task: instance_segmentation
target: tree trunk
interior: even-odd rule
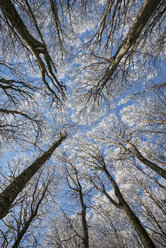
[[[19,247],[21,241],[23,237],[27,231],[29,227],[36,215],[35,213],[33,216],[33,213],[27,221],[20,233],[18,235],[15,242],[14,243],[12,247],[12,248],[16,248]]]
[[[39,207],[43,199],[48,188],[48,185],[47,185],[44,190],[41,197],[38,202],[35,208],[36,209],[31,209],[31,214],[27,221],[25,222],[23,227],[21,231],[18,233],[15,241],[12,247],[12,248],[16,248],[19,247],[21,241],[23,237],[27,231],[32,222],[36,216],[37,216]],[[32,205],[31,206],[32,208]]]
[[[89,248],[89,242],[88,227],[86,217],[86,206],[83,199],[82,191],[83,190],[79,191],[80,196],[80,200],[82,209],[81,218],[82,216],[82,224],[84,233],[84,237],[83,241],[84,245],[84,248]]]
[[[145,158],[137,149],[136,152],[135,157],[141,162],[146,165],[154,171],[159,175],[164,178],[166,179],[166,171],[163,169],[159,167],[159,166]]]
[[[145,248],[156,248],[156,247],[151,239],[148,234],[146,230],[142,225],[140,221],[133,211],[132,210],[126,201],[124,199],[124,201],[120,208],[125,212],[132,226],[133,226],[137,233],[144,247]]]
[[[61,82],[60,83],[56,77],[55,73],[57,72],[54,64],[47,50],[47,48],[42,38],[42,42],[41,42],[33,37],[22,20],[15,7],[11,0],[0,0],[0,7],[5,17],[9,20],[13,27],[21,37],[34,56],[39,67],[41,72],[43,82],[51,93],[55,96],[58,102],[62,102],[61,101],[56,92],[56,91],[51,88],[49,83],[46,78],[46,75],[50,78],[55,89],[64,97],[64,86]],[[39,55],[43,53],[44,59]]]
[[[43,165],[44,165],[46,161],[48,161],[55,150],[62,142],[66,137],[67,135],[63,136],[61,136],[59,140],[52,145],[43,155],[38,158],[27,168],[19,175],[15,178],[13,182],[0,194],[0,219],[1,219],[6,216],[6,215],[11,207],[12,204],[18,195],[24,188],[29,181],[42,166]]]
[[[146,230],[142,225],[140,221],[123,197],[123,196],[116,182],[111,175],[105,165],[104,170],[108,178],[111,182],[112,186],[113,186],[115,191],[115,195],[116,195],[119,201],[119,208],[123,210],[126,214],[131,224],[135,229],[140,239],[141,240],[144,247],[145,248],[154,248],[156,247],[151,239],[148,234]]]
[[[134,156],[141,162],[150,168],[157,173],[157,174],[166,179],[166,171],[160,167],[156,164],[145,158],[134,144],[131,143],[119,135],[116,135],[119,137],[128,145],[132,148],[131,149],[127,149],[126,147],[121,144],[120,143],[120,147],[121,147],[128,152],[129,152]]]
[[[18,33],[22,38],[26,44],[35,56],[36,56],[37,52],[38,54],[37,50],[44,49],[43,43],[42,43],[34,38],[30,33],[23,22],[13,4],[11,1],[12,0],[0,0],[0,7],[3,13],[7,18]]]
[[[126,36],[115,53],[114,57],[114,61],[112,64],[110,69],[107,73],[103,78],[104,80],[102,84],[101,85],[102,90],[104,87],[111,78],[117,67],[122,59],[137,40],[138,39],[141,32],[151,17],[155,11],[160,2],[162,2],[162,0],[145,0],[145,1],[142,7],[138,13],[136,18],[132,26],[128,32]]]

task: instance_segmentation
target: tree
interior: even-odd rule
[[[138,202],[140,201],[139,206],[140,204],[140,215],[144,221],[149,223],[147,226],[148,230],[156,241],[162,246],[163,246],[165,238],[165,227],[163,226],[163,222],[160,216],[164,217],[166,213],[165,210],[164,202],[163,197],[165,193],[166,188],[159,188],[158,193],[154,192],[151,186],[151,182],[147,179],[146,182],[142,179],[136,178],[137,184],[141,186],[143,188],[145,197],[142,197],[138,196],[137,201]]]
[[[55,74],[56,72],[56,68],[47,50],[47,48],[39,28],[32,11],[28,2],[29,1],[25,1],[26,4],[34,21],[35,25],[35,27],[42,42],[39,41],[32,36],[25,25],[17,11],[11,0],[7,1],[1,1],[0,4],[1,9],[3,14],[7,20],[7,25],[12,25],[13,32],[17,32],[17,33],[21,38],[27,47],[28,47],[35,58],[41,72],[41,76],[43,81],[47,88],[53,95],[56,99],[57,101],[61,101],[60,100],[55,90],[52,89],[46,79],[47,76],[51,81],[54,87],[58,92],[62,94],[63,97],[64,93],[64,88],[63,84],[58,81]],[[40,54],[44,55],[44,61],[42,58]]]
[[[117,89],[121,88],[128,80],[135,81],[135,78],[140,77],[141,79],[141,74],[146,75],[145,69],[146,65],[143,60],[140,66],[139,61],[143,55],[149,62],[148,66],[150,65],[150,61],[153,57],[152,53],[155,52],[149,45],[146,51],[144,48],[145,44],[150,42],[149,40],[155,31],[160,30],[159,36],[154,39],[154,48],[159,55],[162,50],[163,41],[160,44],[159,40],[163,40],[164,34],[160,24],[163,22],[165,9],[165,5],[163,1],[148,0],[146,1],[137,3],[140,9],[137,13],[133,7],[129,0],[124,2],[121,1],[107,2],[101,17],[98,29],[91,40],[87,42],[88,48],[87,47],[88,52],[82,51],[87,55],[84,62],[80,61],[86,66],[81,67],[83,71],[86,71],[81,78],[82,82],[82,87],[76,90],[79,96],[78,101],[84,99],[85,103],[85,107],[94,107],[94,105],[100,105],[105,100],[107,104],[109,98],[114,96],[114,92],[117,93]],[[154,56],[154,60],[157,60],[157,56]],[[148,71],[153,69],[148,67]],[[126,34],[126,28],[128,32]],[[85,87],[87,90],[85,93]],[[143,71],[142,66],[144,66]]]
[[[50,194],[49,192],[52,185],[50,184],[55,183],[53,169],[52,167],[49,172],[47,168],[47,173],[43,174],[43,167],[34,177],[31,181],[31,184],[27,185],[21,193],[19,199],[17,199],[17,208],[13,208],[10,212],[7,219],[6,217],[3,221],[4,227],[1,231],[2,232],[0,236],[1,242],[2,247],[8,247],[9,245],[14,248],[19,247],[25,240],[32,247],[37,247],[40,243],[39,239],[41,239],[40,235],[35,235],[40,233],[40,226],[41,218],[47,215],[47,210],[46,203],[50,198]],[[33,229],[33,232],[30,230]]]
[[[73,206],[73,213],[70,217],[64,207],[59,207],[61,212],[62,216],[59,221],[63,223],[61,228],[60,223],[56,224],[58,216],[56,216],[52,222],[53,227],[50,231],[50,234],[48,235],[46,244],[51,247],[51,245],[55,247],[62,247],[67,245],[69,247],[78,247],[89,248],[89,227],[87,217],[87,209],[90,209],[87,205],[87,201],[88,195],[92,190],[92,188],[86,189],[84,179],[80,173],[80,169],[71,160],[63,155],[60,159],[65,163],[62,175],[65,180],[65,184],[67,183],[69,189],[68,191],[70,202],[75,201],[74,205],[76,205],[76,211]]]
[[[127,202],[124,198],[122,193],[117,184],[114,178],[109,171],[102,155],[100,151],[97,147],[91,145],[91,149],[89,145],[89,147],[82,150],[85,154],[86,157],[86,153],[87,154],[87,158],[85,157],[84,160],[86,164],[94,170],[93,175],[94,176],[88,176],[90,181],[98,191],[103,193],[115,207],[119,208],[124,211],[128,218],[130,222],[134,227],[144,247],[156,247],[151,239],[148,234],[146,230],[142,225],[140,221],[133,211],[132,210]],[[118,200],[118,202],[113,199],[109,194],[106,189],[102,179],[101,180],[100,173],[99,173],[95,171],[103,172],[107,177],[112,185],[113,188],[116,196]]]
[[[165,181],[166,177],[165,164],[165,125],[166,121],[165,71],[164,43],[165,35],[165,14],[166,6],[164,0],[124,0],[95,0],[48,0],[35,0],[0,0],[0,67],[0,152],[1,156],[0,179],[0,213],[1,219],[0,237],[4,247],[45,247],[115,248],[134,247],[165,247],[165,227],[162,219],[165,214]],[[41,225],[36,229],[37,222]]]
[[[0,135],[3,140],[1,142],[2,144],[4,140],[8,141],[12,140],[17,141],[24,139],[28,139],[28,129],[34,130],[33,131],[35,138],[34,140],[39,138],[41,134],[42,121],[34,107],[32,111],[32,109],[25,107],[28,105],[29,108],[32,104],[36,105],[35,102],[35,93],[39,92],[39,88],[37,86],[33,86],[29,83],[23,81],[21,78],[16,80],[12,79],[5,79],[4,77],[0,79],[0,85],[1,99],[0,114],[1,118],[0,127]],[[3,76],[10,72],[12,73],[13,77],[19,75],[15,74],[14,68],[9,66],[4,63],[0,63],[3,69]]]
[[[158,165],[145,158],[138,149],[135,144],[132,143],[128,140],[119,134],[114,132],[113,132],[116,138],[117,138],[115,142],[113,141],[112,140],[113,145],[117,145],[121,150],[122,148],[122,152],[126,153],[131,154],[132,158],[134,156],[136,158],[141,162],[153,170],[159,175],[166,179],[166,171],[158,166]],[[118,143],[118,138],[120,138],[120,140]],[[124,141],[124,145],[123,143]],[[111,141],[110,142],[111,144]]]
[[[28,167],[19,175],[14,179],[12,183],[7,186],[2,192],[0,196],[0,208],[1,206],[0,213],[0,218],[2,218],[7,214],[11,207],[13,202],[21,191],[23,190],[25,186],[29,181],[42,166],[48,161],[55,150],[62,142],[67,136],[68,135],[62,135],[59,139],[58,141],[54,142],[50,148],[39,157]]]

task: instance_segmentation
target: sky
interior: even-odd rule
[[[158,40],[160,32],[162,38],[164,26],[155,25],[153,33],[141,38],[140,43],[135,45],[132,56],[123,58],[109,83],[103,89],[95,102],[96,87],[101,85],[102,79],[109,70],[111,66],[110,62],[114,55],[117,48],[132,24],[143,1],[137,1],[128,5],[128,11],[126,16],[117,17],[117,22],[112,23],[112,16],[115,9],[115,5],[103,21],[103,13],[106,1],[95,1],[86,13],[80,9],[79,3],[75,5],[70,13],[65,12],[66,5],[64,9],[64,15],[59,17],[63,33],[62,40],[64,47],[63,56],[60,50],[61,46],[57,38],[57,31],[50,16],[48,7],[44,5],[36,8],[37,2],[32,5],[38,23],[48,48],[49,53],[57,69],[56,75],[59,81],[63,81],[67,89],[66,97],[60,107],[53,100],[52,96],[41,80],[41,72],[33,56],[25,46],[21,46],[18,40],[11,44],[10,39],[10,31],[3,22],[2,39],[0,53],[1,61],[8,63],[16,70],[17,74],[3,66],[0,70],[0,78],[19,80],[26,82],[32,87],[29,91],[31,95],[20,99],[20,94],[16,93],[16,103],[6,96],[1,88],[0,108],[14,109],[28,113],[32,117],[41,121],[41,132],[34,143],[36,136],[37,125],[21,116],[15,115],[1,115],[1,122],[6,123],[19,124],[17,142],[12,138],[6,139],[2,134],[1,143],[1,159],[3,175],[15,170],[15,164],[19,164],[15,175],[35,160],[37,156],[48,149],[53,141],[57,139],[60,130],[67,130],[69,137],[64,141],[50,161],[46,166],[55,166],[58,170],[65,165],[57,158],[64,152],[70,157],[76,160],[78,167],[82,167],[77,158],[77,150],[84,143],[98,144],[109,165],[112,158],[117,156],[119,149],[104,140],[107,136],[111,139],[115,138],[113,131],[123,132],[124,127],[127,137],[132,133],[132,141],[140,147],[142,153],[146,147],[145,153],[150,158],[150,152],[155,150],[164,154],[163,150],[165,145],[161,132],[164,128],[164,124],[157,126],[153,123],[147,124],[143,117],[149,110],[156,112],[155,103],[160,102],[161,110],[165,121],[164,102],[165,87],[161,87],[162,96],[157,92],[147,90],[154,86],[163,84],[165,80],[165,59],[164,46],[161,48]],[[127,182],[126,170],[134,172],[131,166],[118,163],[110,168],[120,187],[124,187],[124,191],[126,195],[130,193],[133,185]],[[17,9],[31,33],[37,39],[41,40],[34,27],[34,24],[20,4]],[[145,171],[152,173],[133,159],[132,161]],[[62,198],[58,201],[64,206],[66,199]],[[107,189],[113,194],[112,188],[107,184]],[[53,87],[52,81],[46,76],[49,84]],[[64,196],[68,188],[65,184],[63,194]],[[59,5],[59,13],[62,14],[62,10]],[[74,205],[79,207],[73,202],[69,209]],[[140,135],[140,129],[145,130]],[[3,179],[7,185],[8,179]],[[40,55],[44,62],[44,55]],[[89,100],[86,106],[86,101],[89,96]],[[33,90],[34,84],[37,90]],[[151,128],[153,133],[148,132]],[[99,99],[99,106],[96,104]],[[7,168],[10,162],[11,167]]]

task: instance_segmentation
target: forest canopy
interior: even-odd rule
[[[166,0],[29,0],[0,0],[0,153],[1,157],[0,174],[0,247],[5,248],[47,248],[141,248],[166,247],[166,171],[166,111],[165,52]]]

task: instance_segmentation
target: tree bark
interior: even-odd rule
[[[80,199],[82,210],[81,215],[82,219],[82,223],[84,235],[83,241],[84,245],[84,248],[89,248],[89,242],[88,227],[86,217],[86,206],[83,199],[82,186],[80,192],[79,190]]]
[[[144,157],[138,150],[137,147],[135,151],[136,151],[135,157],[141,162],[146,165],[157,173],[157,174],[166,179],[166,172],[165,170],[161,168],[157,165]]]
[[[31,209],[31,214],[28,219],[24,224],[23,228],[22,229],[17,235],[17,237],[12,247],[12,248],[16,248],[20,246],[19,245],[23,237],[27,231],[32,222],[36,216],[37,216],[39,207],[43,199],[48,188],[48,185],[47,185],[43,192],[41,197],[38,202],[35,208],[36,209]]]
[[[76,182],[75,182],[73,177],[70,174],[68,170],[67,171],[67,172],[69,176],[75,184],[76,186],[75,188],[70,185],[69,180],[68,183],[69,187],[73,190],[77,192],[78,192],[81,206],[82,211],[81,212],[81,219],[83,231],[83,237],[81,237],[83,241],[83,244],[84,248],[89,248],[89,237],[88,226],[86,216],[86,203],[84,201],[84,195],[80,181],[78,176],[78,172],[76,167],[75,167],[71,164],[72,167],[75,173],[75,176]]]
[[[107,169],[105,165],[104,167],[104,171],[113,186],[115,191],[115,195],[116,195],[119,201],[119,208],[123,210],[126,214],[132,226],[133,226],[137,233],[144,247],[145,248],[154,248],[156,247],[151,239],[148,234],[146,230],[142,225],[140,221],[133,211],[132,210],[128,204],[125,200],[116,182],[111,175]],[[116,206],[117,208],[117,205]]]
[[[122,59],[137,40],[138,39],[141,32],[151,17],[155,11],[160,2],[162,2],[162,0],[145,0],[144,5],[143,3],[142,7],[138,13],[136,18],[132,26],[128,32],[126,36],[119,46],[116,52],[115,53],[114,58],[113,56],[114,61],[111,66],[111,68],[107,72],[103,78],[103,81],[100,87],[103,89],[104,87],[111,78],[117,67]]]
[[[12,248],[16,248],[20,246],[19,245],[23,237],[27,231],[34,218],[35,218],[37,213],[33,214],[29,217],[29,218],[21,231],[18,235],[15,242],[14,243],[12,247]]]
[[[154,248],[156,247],[151,239],[148,234],[146,230],[142,225],[140,221],[133,211],[132,210],[126,201],[123,198],[123,202],[121,206],[120,207],[126,214],[132,226],[133,226],[137,233],[144,247],[145,248]]]
[[[43,48],[43,44],[39,41],[34,38],[30,33],[23,22],[13,4],[11,1],[12,0],[0,0],[0,7],[4,15],[5,15],[12,25],[14,27],[25,42],[33,53],[35,54],[35,49],[41,49]]]
[[[43,155],[38,158],[27,168],[19,175],[15,178],[13,182],[0,194],[0,219],[1,219],[6,216],[11,207],[12,204],[18,195],[24,188],[29,181],[42,166],[43,165],[48,161],[55,150],[62,142],[66,137],[68,135],[63,135],[65,136],[61,136],[59,140],[52,145]]]
[[[42,79],[44,83],[48,89],[56,98],[59,102],[61,101],[57,95],[57,93],[50,87],[49,83],[46,79],[46,75],[48,76],[57,91],[61,93],[62,96],[64,96],[64,85],[58,81],[55,75],[56,71],[57,72],[54,64],[47,50],[47,48],[43,40],[41,42],[32,36],[22,20],[15,7],[11,0],[0,0],[0,7],[4,15],[10,22],[14,28],[21,37],[34,56],[40,69],[42,77]],[[43,53],[44,59],[39,55]]]
[[[130,146],[130,149],[127,149],[124,145],[120,144],[121,149],[122,148],[133,155],[134,156],[141,162],[157,173],[157,174],[166,179],[166,171],[160,167],[156,164],[145,158],[141,153],[136,146],[125,139],[121,136],[120,135],[116,135],[119,137],[128,145]]]

